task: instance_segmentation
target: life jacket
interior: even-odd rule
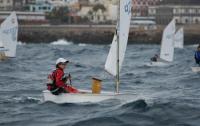
[[[56,88],[56,70],[55,70],[50,74],[48,75],[47,82],[47,88],[50,92],[51,91]]]
[[[157,62],[157,58],[155,57],[153,57],[152,56],[151,61],[156,62]]]
[[[47,89],[52,92],[55,92],[59,89],[56,85],[56,70],[55,70],[50,74],[48,75],[47,84]],[[71,86],[67,85],[63,88],[69,93],[79,93],[79,91],[75,88]],[[65,76],[62,78],[64,82],[65,80],[66,82],[66,77]]]
[[[200,51],[196,51],[195,54],[195,59],[199,61],[200,61]]]

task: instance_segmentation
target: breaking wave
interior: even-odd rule
[[[24,42],[19,41],[17,44],[18,45],[26,45],[26,43]]]
[[[52,42],[51,45],[72,45],[73,43],[74,42],[69,42],[69,41],[62,39],[60,39],[60,40]]]

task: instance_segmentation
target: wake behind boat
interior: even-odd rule
[[[95,102],[100,102],[105,100],[114,99],[122,100],[124,101],[128,100],[130,101],[137,97],[136,96],[135,94],[120,93],[119,91],[120,77],[120,72],[124,58],[127,45],[129,32],[131,16],[132,0],[120,0],[119,5],[118,24],[117,22],[116,32],[114,36],[113,41],[111,45],[111,48],[108,55],[105,66],[105,70],[109,73],[116,78],[116,91],[114,92],[101,92],[99,89],[96,93],[96,91],[79,90],[79,92],[77,93],[64,93],[56,96],[54,95],[49,91],[43,91],[44,99],[44,101],[50,101],[56,103],[75,103],[90,102],[94,103]],[[101,86],[99,83],[95,84],[96,83],[92,84],[97,87]],[[99,81],[98,78],[97,81]]]

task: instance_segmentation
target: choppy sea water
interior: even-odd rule
[[[149,62],[149,58],[159,51],[160,45],[129,45],[127,51],[125,60],[121,74],[121,85],[120,90],[135,93],[142,98],[129,103],[124,103],[114,100],[110,100],[95,104],[64,104],[60,105],[52,103],[44,103],[42,100],[42,92],[46,87],[45,83],[47,75],[55,68],[55,60],[60,57],[64,57],[70,59],[71,61],[66,72],[71,73],[73,78],[73,85],[79,88],[86,89],[90,89],[91,85],[91,77],[95,76],[103,79],[103,90],[114,90],[114,82],[112,77],[103,70],[105,61],[110,47],[109,45],[91,45],[81,44],[77,45],[72,43],[59,42],[50,44],[22,44],[18,46],[17,57],[0,63],[0,126],[86,126],[200,126],[200,74],[192,73],[191,68],[194,64],[193,55],[195,48],[194,46],[186,46],[185,49],[176,49],[175,54],[175,60],[172,65],[162,68],[145,66]]]

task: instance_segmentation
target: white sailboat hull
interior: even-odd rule
[[[200,72],[200,67],[191,67],[192,71],[196,73]]]
[[[75,94],[69,93],[64,93],[60,95],[57,96],[52,94],[50,91],[46,90],[44,91],[43,92],[44,102],[51,102],[59,104],[70,103],[95,103],[102,102],[102,101],[114,99],[124,101],[132,101],[136,100],[136,95],[134,94],[118,94],[111,92],[103,92],[100,94],[92,94],[92,93],[88,91],[83,91],[86,93],[79,93]]]
[[[164,67],[170,65],[168,63],[157,61],[159,62],[151,62],[147,64],[147,66],[154,67]]]

